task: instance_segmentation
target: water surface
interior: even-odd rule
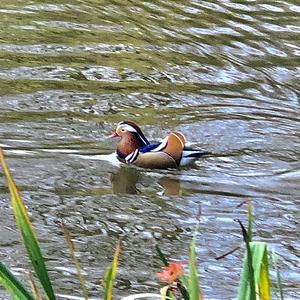
[[[29,1],[3,0],[0,6],[0,123],[0,144],[6,151],[9,164],[27,205],[42,244],[56,292],[63,299],[81,295],[75,269],[72,264],[60,226],[62,218],[67,224],[76,244],[77,253],[85,273],[91,298],[102,297],[101,278],[111,259],[119,236],[123,237],[122,253],[115,293],[117,298],[139,292],[157,292],[160,286],[155,275],[162,267],[153,247],[157,242],[167,255],[177,260],[185,260],[199,207],[202,212],[200,233],[197,245],[202,288],[206,299],[233,299],[236,294],[242,258],[242,250],[218,262],[214,258],[242,243],[241,232],[235,218],[246,221],[246,207],[235,208],[246,199],[252,199],[255,207],[256,239],[268,242],[271,248],[279,254],[286,299],[300,298],[299,188],[300,170],[299,160],[300,24],[299,19],[300,7],[296,1],[157,1],[33,0]],[[212,155],[199,161],[190,168],[182,170],[149,171],[117,164],[110,154],[114,152],[116,142],[107,138],[118,122],[126,119],[136,120],[150,140],[162,139],[171,129],[183,132],[191,145],[211,151]],[[24,279],[28,267],[2,179],[0,198],[1,211],[0,258]],[[0,299],[8,299],[5,291],[1,288]]]

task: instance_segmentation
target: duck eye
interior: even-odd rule
[[[126,130],[123,128],[120,130],[123,132]]]

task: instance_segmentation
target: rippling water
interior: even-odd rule
[[[199,205],[203,211],[198,247],[201,281],[206,299],[233,299],[236,294],[243,252],[237,252],[218,262],[214,258],[241,243],[241,234],[234,218],[246,219],[246,208],[235,208],[242,201],[248,198],[254,199],[257,239],[267,241],[280,256],[285,295],[288,300],[300,298],[299,188],[300,170],[299,158],[300,26],[300,5],[295,1],[162,1],[30,0],[2,0],[0,6],[0,123],[0,143],[5,149],[15,178],[21,190],[42,243],[56,291],[63,298],[80,295],[80,289],[59,223],[63,218],[70,229],[87,279],[91,297],[101,296],[100,280],[112,256],[118,237],[123,236],[124,243],[115,294],[119,296],[148,291],[158,291],[159,285],[155,274],[161,266],[153,247],[156,241],[171,258],[185,260]],[[115,150],[115,142],[106,138],[118,121],[130,118],[140,124],[150,139],[162,138],[170,130],[181,130],[193,146],[201,147],[214,153],[189,169],[172,171],[148,171],[115,164],[109,155]],[[0,251],[2,260],[22,277],[28,268],[3,182],[0,197],[1,212]],[[8,298],[2,288],[1,299]]]

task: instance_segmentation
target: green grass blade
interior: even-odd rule
[[[88,291],[87,289],[85,280],[82,274],[80,264],[75,254],[75,247],[70,234],[65,223],[62,223],[62,227],[67,241],[68,246],[70,250],[74,264],[75,264],[81,287],[83,292],[83,295],[86,300],[88,300]]]
[[[183,274],[183,275],[180,276],[180,280],[185,287],[188,287],[189,283],[189,276]]]
[[[2,149],[0,149],[0,160],[6,179],[10,194],[13,209],[16,220],[26,249],[36,274],[43,287],[45,292],[50,300],[56,299],[54,293],[48,274],[43,256],[42,256],[38,241],[29,217],[28,213],[10,173],[8,166],[5,161]]]
[[[239,223],[241,227],[243,236],[246,246],[246,253],[244,259],[243,267],[240,281],[238,297],[239,300],[256,300],[255,280],[254,276],[253,263],[252,254],[250,246],[249,238],[246,230],[240,220],[237,220]]]
[[[278,261],[278,256],[274,251],[272,254],[272,259],[274,263],[276,272],[277,288],[277,289],[279,292],[279,298],[280,300],[284,300],[284,298],[282,284],[281,276]]]
[[[252,254],[254,274],[255,280],[255,286],[258,287],[257,293],[258,291],[261,300],[271,300],[270,291],[269,268],[268,253],[267,248],[267,244],[263,242],[251,242],[250,245],[251,250]]]
[[[178,281],[177,284],[179,291],[180,291],[183,298],[183,300],[190,300],[190,296],[188,291],[186,287],[188,286],[188,279],[183,277],[185,276],[183,274]],[[184,283],[182,279],[183,279],[183,278],[187,280],[186,282],[187,284]]]
[[[189,269],[188,288],[189,296],[190,300],[196,300],[203,299],[202,293],[200,288],[199,285],[198,270],[196,258],[196,237],[198,232],[199,222],[196,227],[194,235],[190,246],[189,257]]]
[[[169,263],[168,260],[164,254],[161,250],[159,246],[156,244],[155,247],[157,253],[159,257],[165,266],[168,266]]]
[[[112,293],[113,285],[116,275],[118,262],[119,260],[121,246],[121,242],[119,240],[119,243],[118,243],[114,254],[113,261],[111,265],[107,270],[105,273],[104,284],[105,296],[105,300],[112,300]]]
[[[4,264],[0,262],[0,284],[2,284],[7,290],[10,294],[12,298],[12,299],[29,300],[34,300],[33,296],[29,293],[19,280],[6,268]]]
[[[248,238],[249,242],[252,242],[253,232],[253,222],[254,218],[253,213],[253,205],[251,200],[249,200],[247,201],[248,211],[248,226],[247,230]]]
[[[193,241],[191,247],[190,245],[189,262],[189,282],[188,286],[189,294],[191,300],[197,300],[201,299],[200,296],[199,286],[198,279],[197,269],[196,265],[196,261],[195,246]]]
[[[271,298],[270,288],[269,269],[269,264],[268,255],[267,244],[263,242],[250,242],[249,245],[252,257],[253,272],[254,278],[254,287],[255,285],[254,295],[256,300],[256,295],[259,295],[259,299],[264,300],[270,300]],[[243,300],[253,299],[253,293],[251,293],[251,288],[249,283],[250,279],[250,275],[248,271],[248,262],[249,257],[246,252],[244,259],[244,266],[241,278],[238,299]]]
[[[249,298],[248,292],[249,287],[248,280],[249,275],[248,268],[248,264],[247,257],[248,256],[244,255],[242,271],[241,272],[239,285],[238,294],[238,300],[245,300]]]
[[[253,264],[255,280],[255,284],[258,288],[260,299],[265,300],[270,300],[271,298],[270,291],[269,268],[269,262],[268,257],[267,244],[263,242],[251,242],[250,245],[253,257]]]

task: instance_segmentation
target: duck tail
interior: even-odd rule
[[[211,154],[211,152],[200,149],[186,148],[184,148],[183,151],[183,157],[195,158],[199,158],[205,155],[207,155]]]

